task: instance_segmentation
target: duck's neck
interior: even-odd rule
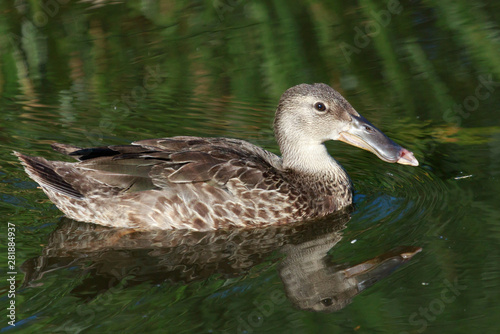
[[[345,171],[328,153],[325,146],[322,143],[307,145],[303,143],[300,145],[294,145],[292,149],[288,150],[286,145],[282,147],[283,168],[289,171],[294,183],[299,187],[307,199],[309,213],[311,216],[324,215],[334,212],[352,203],[352,185],[348,175]]]
[[[350,180],[347,174],[340,164],[330,156],[324,144],[312,142],[301,142],[300,144],[288,145],[285,144],[281,146],[283,163],[283,168],[290,170],[306,175],[316,176],[333,180]]]

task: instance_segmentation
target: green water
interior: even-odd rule
[[[477,1],[292,1],[116,1],[23,1],[0,2],[0,188],[2,213],[0,231],[0,331],[35,333],[139,333],[494,333],[499,331],[500,269],[500,120],[500,3]],[[413,152],[421,164],[418,168],[384,163],[368,152],[337,142],[328,144],[329,152],[346,168],[356,187],[355,211],[312,225],[248,232],[131,234],[68,221],[24,173],[11,150],[58,160],[62,156],[50,150],[50,143],[59,142],[83,146],[129,143],[133,140],[180,135],[219,136],[242,138],[277,153],[271,126],[277,101],[285,89],[300,83],[325,82],[340,91],[360,113],[396,141]],[[333,291],[342,285],[334,279],[336,273],[369,260],[379,264],[397,260],[398,254],[419,248],[423,251],[361,292],[339,298]],[[305,307],[307,298],[316,294],[326,304],[339,305],[335,312],[314,312]],[[15,233],[15,267],[8,268],[9,222]],[[16,327],[8,325],[10,300],[15,300]],[[314,275],[297,276],[312,262]],[[10,276],[15,277],[15,299],[10,297]]]

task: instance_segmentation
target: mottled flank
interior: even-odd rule
[[[283,94],[276,113],[275,133],[282,152],[282,158],[243,140],[220,138],[178,137],[144,140],[129,145],[111,146],[85,149],[63,144],[53,144],[55,150],[78,159],[76,163],[49,161],[40,157],[31,157],[15,152],[23,164],[28,175],[39,184],[51,200],[69,217],[79,221],[91,222],[107,226],[147,229],[176,229],[207,230],[236,227],[255,227],[276,224],[283,224],[327,215],[352,203],[351,182],[342,167],[329,156],[323,144],[326,140],[337,139],[343,131],[349,131],[351,118],[360,116],[338,92],[323,84],[295,86]],[[318,110],[318,101],[326,106],[326,110]]]

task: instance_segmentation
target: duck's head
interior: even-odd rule
[[[356,111],[337,91],[325,84],[320,83],[311,85],[307,84],[301,84],[288,89],[281,97],[276,114],[274,126],[276,137],[282,151],[283,157],[294,155],[291,151],[314,151],[314,147],[323,146],[322,143],[329,140],[340,140],[369,151],[375,154],[382,160],[388,162],[414,166],[418,166],[418,162],[411,152],[397,144],[390,139]]]

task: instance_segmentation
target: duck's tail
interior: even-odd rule
[[[77,190],[58,173],[58,171],[65,173],[63,165],[59,166],[55,164],[58,162],[52,162],[40,157],[28,156],[15,151],[13,153],[15,154],[22,163],[27,174],[45,190],[49,190],[77,199],[83,199],[84,195]]]

